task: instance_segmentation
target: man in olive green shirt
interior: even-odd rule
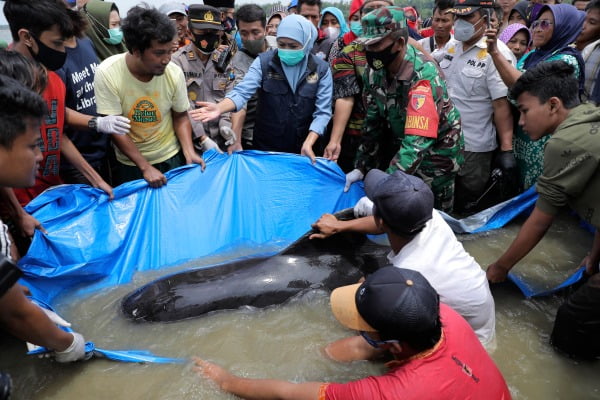
[[[537,183],[538,198],[535,208],[506,252],[494,263],[488,267],[487,276],[491,282],[502,282],[511,268],[532,250],[543,237],[560,209],[568,205],[583,219],[596,229],[591,251],[584,261],[587,275],[591,275],[587,282],[571,295],[559,309],[551,340],[553,345],[572,356],[591,358],[600,356],[600,344],[597,339],[600,335],[600,274],[598,274],[600,253],[600,109],[591,104],[579,104],[578,83],[573,76],[573,67],[561,61],[555,61],[541,64],[522,75],[511,90],[510,96],[517,101],[521,116],[519,122],[533,141],[551,134],[544,151],[544,170]]]

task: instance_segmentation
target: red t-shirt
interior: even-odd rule
[[[429,352],[402,362],[392,362],[393,368],[383,376],[373,376],[344,384],[334,383],[329,384],[321,389],[321,399],[334,400],[383,399],[387,400],[424,399],[435,399],[442,398],[446,400],[485,399],[485,400],[510,399],[511,395],[502,375],[466,321],[448,306],[441,304],[440,309],[443,328],[443,337],[436,347]]]
[[[41,136],[40,149],[44,159],[40,162],[34,186],[22,189],[13,189],[21,205],[24,206],[28,203],[35,197],[49,187],[62,184],[59,174],[60,168],[60,146],[62,138],[64,124],[66,88],[64,83],[55,72],[48,71],[48,85],[42,95],[47,104],[48,112],[41,125]]]

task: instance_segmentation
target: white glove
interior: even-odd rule
[[[97,131],[101,133],[108,134],[124,135],[128,133],[131,127],[130,125],[130,121],[128,118],[118,115],[108,115],[110,116],[97,117]]]
[[[229,146],[235,143],[237,138],[235,133],[230,127],[224,126],[219,128],[220,135],[225,139],[225,146]]]
[[[363,179],[364,175],[359,169],[354,169],[346,175],[346,181],[344,189],[344,192],[348,192],[349,189],[352,184]]]
[[[353,209],[355,218],[359,218],[373,215],[373,203],[367,196],[363,196],[356,204]]]
[[[204,140],[200,143],[200,146],[203,152],[205,152],[211,149],[214,149],[220,153],[223,153],[219,147],[216,142],[213,141],[210,137],[206,136]]]
[[[55,357],[56,361],[63,363],[71,362],[85,359],[86,355],[85,350],[85,341],[82,335],[75,332],[71,332],[74,338],[72,344],[65,350],[60,352],[55,350]]]

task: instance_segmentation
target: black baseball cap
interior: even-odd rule
[[[378,169],[372,169],[367,174],[364,180],[365,191],[368,198],[374,203],[373,214],[382,218],[386,225],[399,234],[412,235],[419,232],[432,217],[434,198],[431,188],[419,178],[399,170],[390,175]]]
[[[387,334],[393,334],[397,332],[404,332],[408,335],[429,331],[437,326],[439,319],[439,296],[424,276],[419,271],[388,266],[380,269],[369,275],[363,283],[346,286],[335,289],[332,293],[330,298],[332,311],[337,320],[343,325],[354,330]]]

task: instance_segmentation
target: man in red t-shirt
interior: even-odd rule
[[[424,277],[416,271],[389,266],[380,269],[368,277],[364,283],[347,286],[334,290],[331,296],[331,305],[334,316],[346,327],[360,331],[363,337],[373,348],[373,354],[389,353],[394,360],[388,363],[389,372],[381,376],[373,376],[343,384],[311,382],[297,384],[285,381],[248,379],[233,375],[216,365],[197,358],[195,370],[217,383],[220,388],[243,398],[313,399],[317,400],[400,399],[510,399],[511,395],[502,375],[479,341],[467,322],[448,306],[439,303],[439,296]]]

